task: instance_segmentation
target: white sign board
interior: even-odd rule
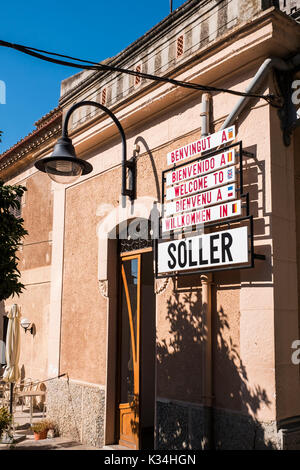
[[[232,150],[215,155],[198,161],[193,163],[173,170],[168,172],[166,178],[166,184],[169,185],[176,184],[191,178],[194,178],[217,170],[222,168],[226,166],[235,164],[235,151],[233,148]]]
[[[184,214],[179,214],[172,217],[162,219],[162,232],[166,232],[179,229],[186,228],[191,226],[205,223],[236,216],[241,215],[241,200],[237,200],[232,202],[217,205]]]
[[[224,186],[207,191],[199,193],[195,195],[189,196],[185,198],[166,203],[164,208],[166,217],[176,213],[181,212],[189,211],[216,204],[230,200],[236,198],[236,187],[234,182],[233,184]]]
[[[216,148],[221,145],[227,144],[235,139],[235,126],[231,126],[231,127],[217,132],[208,136],[200,138],[200,139],[192,143],[188,144],[183,147],[176,149],[172,151],[167,154],[167,161],[168,165],[179,163],[188,158],[193,157],[200,154],[204,151],[208,151]]]
[[[158,273],[166,273],[175,271],[199,269],[204,269],[212,267],[247,263],[249,258],[248,253],[248,226],[212,233],[179,240],[164,242],[158,244]]]
[[[230,183],[235,181],[235,167],[229,167],[229,168],[217,171],[182,183],[171,187],[167,188],[166,193],[166,200],[170,200],[186,196],[215,187]]]

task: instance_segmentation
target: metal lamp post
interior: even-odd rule
[[[132,160],[127,161],[126,140],[124,131],[119,121],[113,113],[107,108],[99,103],[92,101],[83,101],[73,105],[67,112],[64,121],[62,131],[62,136],[57,142],[54,147],[53,153],[48,157],[42,158],[35,163],[35,167],[39,170],[48,174],[49,177],[56,182],[66,184],[74,182],[82,175],[89,174],[93,169],[92,165],[87,161],[77,158],[74,147],[71,140],[68,135],[68,123],[73,112],[78,108],[84,106],[94,106],[99,108],[109,115],[118,127],[122,141],[122,182],[121,195],[128,196],[133,200],[135,196],[134,185],[135,162]],[[127,188],[126,181],[127,170],[129,171],[130,183],[131,188]]]

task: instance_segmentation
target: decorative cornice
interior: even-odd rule
[[[214,4],[214,18],[197,15],[197,8],[208,8],[211,0],[205,2],[188,2],[190,9],[184,10],[187,15],[181,16],[180,33],[186,38],[187,48],[183,55],[178,59],[175,52],[177,39],[176,30],[177,23],[165,23],[165,32],[171,30],[173,35],[163,34],[163,30],[155,37],[148,33],[113,58],[106,61],[111,65],[116,65],[129,69],[133,67],[133,60],[140,60],[143,72],[157,75],[174,77],[198,63],[211,57],[216,52],[242,38],[265,25],[274,22],[284,20],[300,31],[299,25],[286,15],[273,7],[265,11],[258,8],[259,1],[253,2],[258,7],[255,15],[251,17],[248,6],[240,17],[238,8],[242,8],[238,0],[234,0],[237,4],[237,15],[227,23],[226,15],[222,15],[221,5],[228,10],[229,4],[221,2]],[[84,71],[65,80],[62,89],[63,94],[60,99],[60,105],[65,108],[72,104],[88,97],[99,101],[101,89],[107,88],[105,105],[115,113],[132,103],[159,85],[151,80],[142,79],[138,87],[134,86],[133,77],[121,80],[118,74],[107,72],[91,72]],[[78,135],[88,126],[92,125],[105,117],[105,113],[88,112],[83,116],[78,112],[74,112],[72,127],[69,129],[71,136]],[[221,22],[223,27],[218,29],[215,36],[209,33],[217,20]],[[184,79],[197,82],[195,76]],[[161,49],[162,41],[166,52],[162,54]],[[190,8],[193,3],[193,12]],[[184,93],[189,93],[185,89]]]
[[[98,282],[100,294],[105,298],[108,298],[108,281],[107,279],[105,280],[99,280]]]
[[[167,288],[169,284],[170,278],[171,277],[167,277],[167,278],[160,279],[156,279],[155,282],[154,291],[156,295],[159,295],[163,293]],[[106,279],[104,280],[99,280],[98,283],[100,293],[103,298],[108,298],[108,280]]]
[[[0,155],[0,171],[12,165],[17,161],[21,160],[28,154],[34,151],[57,135],[61,133],[62,125],[62,111],[58,108],[55,109],[35,124],[39,126],[34,131],[18,142],[12,147]]]
[[[60,107],[58,106],[52,110],[37,121],[34,124],[37,129],[40,129],[44,127],[48,124],[52,122],[54,119],[62,114],[62,111]]]

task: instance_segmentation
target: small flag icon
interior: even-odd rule
[[[228,155],[227,159],[228,157],[228,162],[231,162],[232,160],[232,152],[229,152]]]
[[[229,169],[228,170],[228,179],[232,179],[233,177],[233,169],[231,168]]]
[[[235,204],[232,204],[232,213],[237,213],[237,203],[233,203]]]
[[[233,195],[233,186],[228,186],[228,197],[232,197]]]
[[[233,128],[229,128],[231,129],[228,129],[228,139],[232,139],[233,137]]]

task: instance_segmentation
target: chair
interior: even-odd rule
[[[43,414],[42,416],[44,417],[46,409],[46,401],[45,397],[40,397],[40,399],[39,403],[37,403],[37,399],[35,399],[35,405],[41,410]],[[33,384],[32,390],[46,392],[46,385],[42,382],[40,381]]]
[[[26,392],[31,390],[32,388],[32,380],[31,378],[27,378],[18,384],[18,391],[22,392]],[[21,403],[21,410],[23,413],[23,406],[29,407],[30,405],[30,401],[29,397],[23,396],[18,396],[18,392],[16,390],[16,397]]]

